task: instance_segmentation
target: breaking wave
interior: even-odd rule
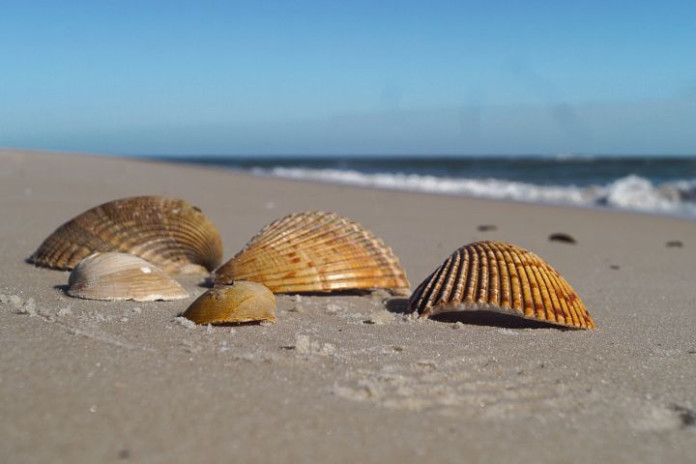
[[[351,170],[274,167],[269,169],[254,168],[255,173],[295,179],[309,180],[369,187],[443,194],[481,197],[486,198],[585,206],[600,206],[618,209],[685,216],[696,219],[696,179],[667,182],[657,185],[642,177],[634,175],[625,176],[605,185],[597,185],[585,187],[554,185],[540,185],[492,178],[480,179],[445,177],[416,174],[388,173],[367,173]]]

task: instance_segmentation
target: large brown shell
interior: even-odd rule
[[[233,258],[214,272],[215,283],[225,284],[238,280],[249,280],[262,283],[275,293],[326,292],[344,290],[359,290],[382,289],[401,294],[409,292],[410,284],[397,258],[389,247],[358,223],[334,213],[314,211],[290,214],[267,225]]]
[[[207,291],[191,304],[182,316],[198,324],[213,324],[259,322],[265,321],[274,323],[276,319],[275,312],[276,303],[274,294],[263,285],[253,282],[239,281],[229,286],[217,286]]]
[[[417,287],[410,298],[408,306],[409,312],[416,312],[423,318],[454,311],[479,310],[491,310],[520,316],[548,323],[577,328],[594,328],[595,324],[578,295],[560,274],[537,255],[512,244],[492,241],[482,241],[467,245],[457,250],[437,269]]]
[[[28,260],[39,266],[67,270],[71,269],[84,258],[95,252],[123,252],[138,256],[156,265],[168,273],[206,273],[218,266],[222,259],[222,243],[217,229],[202,213],[200,209],[182,200],[156,196],[141,196],[112,201],[90,209],[62,225],[47,238]]]
[[[120,253],[108,252],[106,253],[96,253],[79,262],[70,274],[67,293],[71,296],[85,299],[114,301],[125,300],[143,301],[172,300],[187,298],[189,293],[177,282],[150,263],[136,256]]]

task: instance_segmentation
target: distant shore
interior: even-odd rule
[[[277,157],[179,156],[153,157],[149,159],[220,168],[226,168],[268,176],[374,188],[471,197],[512,200],[524,202],[586,207],[599,209],[633,211],[651,214],[668,215],[696,220],[696,157],[645,156],[641,157],[565,156],[529,156],[360,156],[326,157],[291,156]]]
[[[696,451],[696,350],[693,272],[696,259],[696,222],[674,217],[409,192],[255,176],[233,171],[120,158],[0,149],[0,235],[0,435],[0,453],[7,462],[229,462],[517,462],[691,462]],[[512,242],[537,253],[555,267],[578,292],[598,326],[595,330],[579,331],[486,321],[413,321],[403,316],[403,300],[389,300],[385,294],[322,296],[279,295],[275,325],[189,328],[175,319],[203,289],[197,277],[179,278],[193,298],[170,302],[97,302],[69,298],[61,289],[67,282],[68,273],[37,268],[24,262],[45,237],[64,222],[91,207],[114,199],[144,194],[179,197],[199,206],[220,231],[228,260],[264,225],[292,211],[331,210],[361,222],[394,249],[415,287],[455,249],[475,240],[493,239]],[[573,236],[575,244],[549,240],[557,232]]]

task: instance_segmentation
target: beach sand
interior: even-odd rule
[[[364,462],[694,462],[696,450],[696,222],[668,217],[366,189],[250,176],[227,171],[103,157],[0,150],[0,332],[0,455],[4,463],[161,462]],[[69,273],[37,268],[24,261],[55,228],[88,208],[113,199],[144,194],[176,196],[199,206],[221,232],[228,260],[264,225],[290,212],[314,209],[331,210],[361,222],[396,251],[414,288],[456,248],[479,239],[507,240],[538,253],[560,271],[579,293],[598,326],[596,330],[579,331],[479,319],[456,323],[412,320],[403,316],[404,301],[379,292],[361,296],[278,296],[277,324],[190,328],[176,318],[193,300],[143,303],[84,301],[63,294]],[[179,279],[195,297],[205,290],[194,276]],[[576,245],[547,240],[551,233],[570,233],[577,241]],[[497,230],[479,231],[482,224],[496,225]],[[679,239],[683,247],[665,245]]]

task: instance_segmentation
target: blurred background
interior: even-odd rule
[[[426,191],[622,207],[622,202],[642,209],[692,215],[696,194],[696,56],[696,2],[594,1],[579,2],[529,1],[216,1],[54,1],[32,2],[5,0],[0,15],[0,147],[8,147],[161,157],[214,164],[268,174],[386,187],[402,186]]]

